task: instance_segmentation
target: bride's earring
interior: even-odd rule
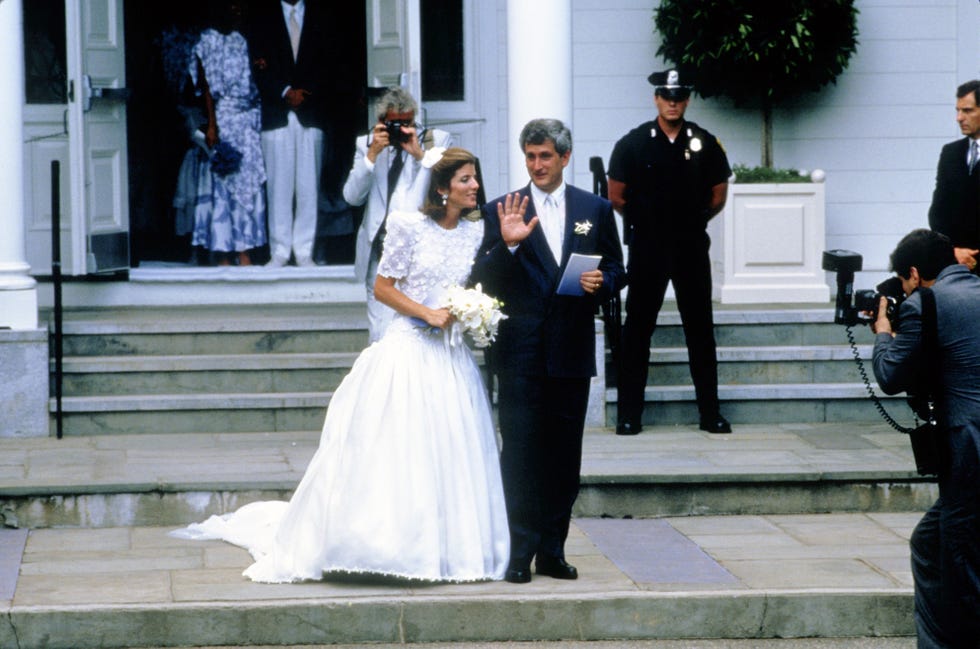
[[[448,194],[441,194],[442,201],[442,205],[445,206],[447,203],[448,198]]]

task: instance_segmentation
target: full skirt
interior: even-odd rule
[[[503,578],[509,558],[509,538],[496,439],[487,394],[472,353],[462,344],[453,345],[444,333],[428,333],[399,318],[383,339],[364,350],[334,395],[327,412],[319,447],[290,502],[258,502],[178,531],[176,535],[193,538],[219,538],[247,548],[256,560],[243,574],[258,582],[288,582],[321,578],[326,573],[369,573],[436,581],[471,581]]]

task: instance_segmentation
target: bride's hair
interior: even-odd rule
[[[440,160],[432,167],[429,185],[421,211],[435,221],[440,221],[445,217],[446,211],[439,189],[448,190],[452,180],[458,169],[467,164],[471,164],[475,166],[477,161],[475,156],[467,150],[459,147],[451,147],[444,151]]]

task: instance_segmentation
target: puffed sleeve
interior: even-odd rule
[[[387,216],[383,253],[378,268],[378,274],[385,277],[397,279],[404,278],[408,273],[411,264],[413,253],[418,236],[420,219],[426,218],[420,213],[398,212],[393,212]]]

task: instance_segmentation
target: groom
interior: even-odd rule
[[[571,131],[561,122],[554,119],[535,119],[524,126],[519,139],[532,184],[484,206],[485,237],[475,262],[471,282],[480,282],[487,293],[501,300],[508,318],[500,324],[497,340],[488,351],[488,363],[498,379],[499,424],[503,443],[500,460],[511,536],[511,560],[504,579],[515,584],[530,582],[532,558],[538,573],[560,579],[577,579],[577,569],[565,561],[564,545],[568,532],[572,508],[578,492],[583,431],[591,377],[596,374],[594,316],[598,304],[622,288],[625,275],[620,242],[609,201],[565,183],[562,172],[569,162],[572,146]],[[600,256],[598,267],[573,278],[574,295],[555,292],[572,253]]]

